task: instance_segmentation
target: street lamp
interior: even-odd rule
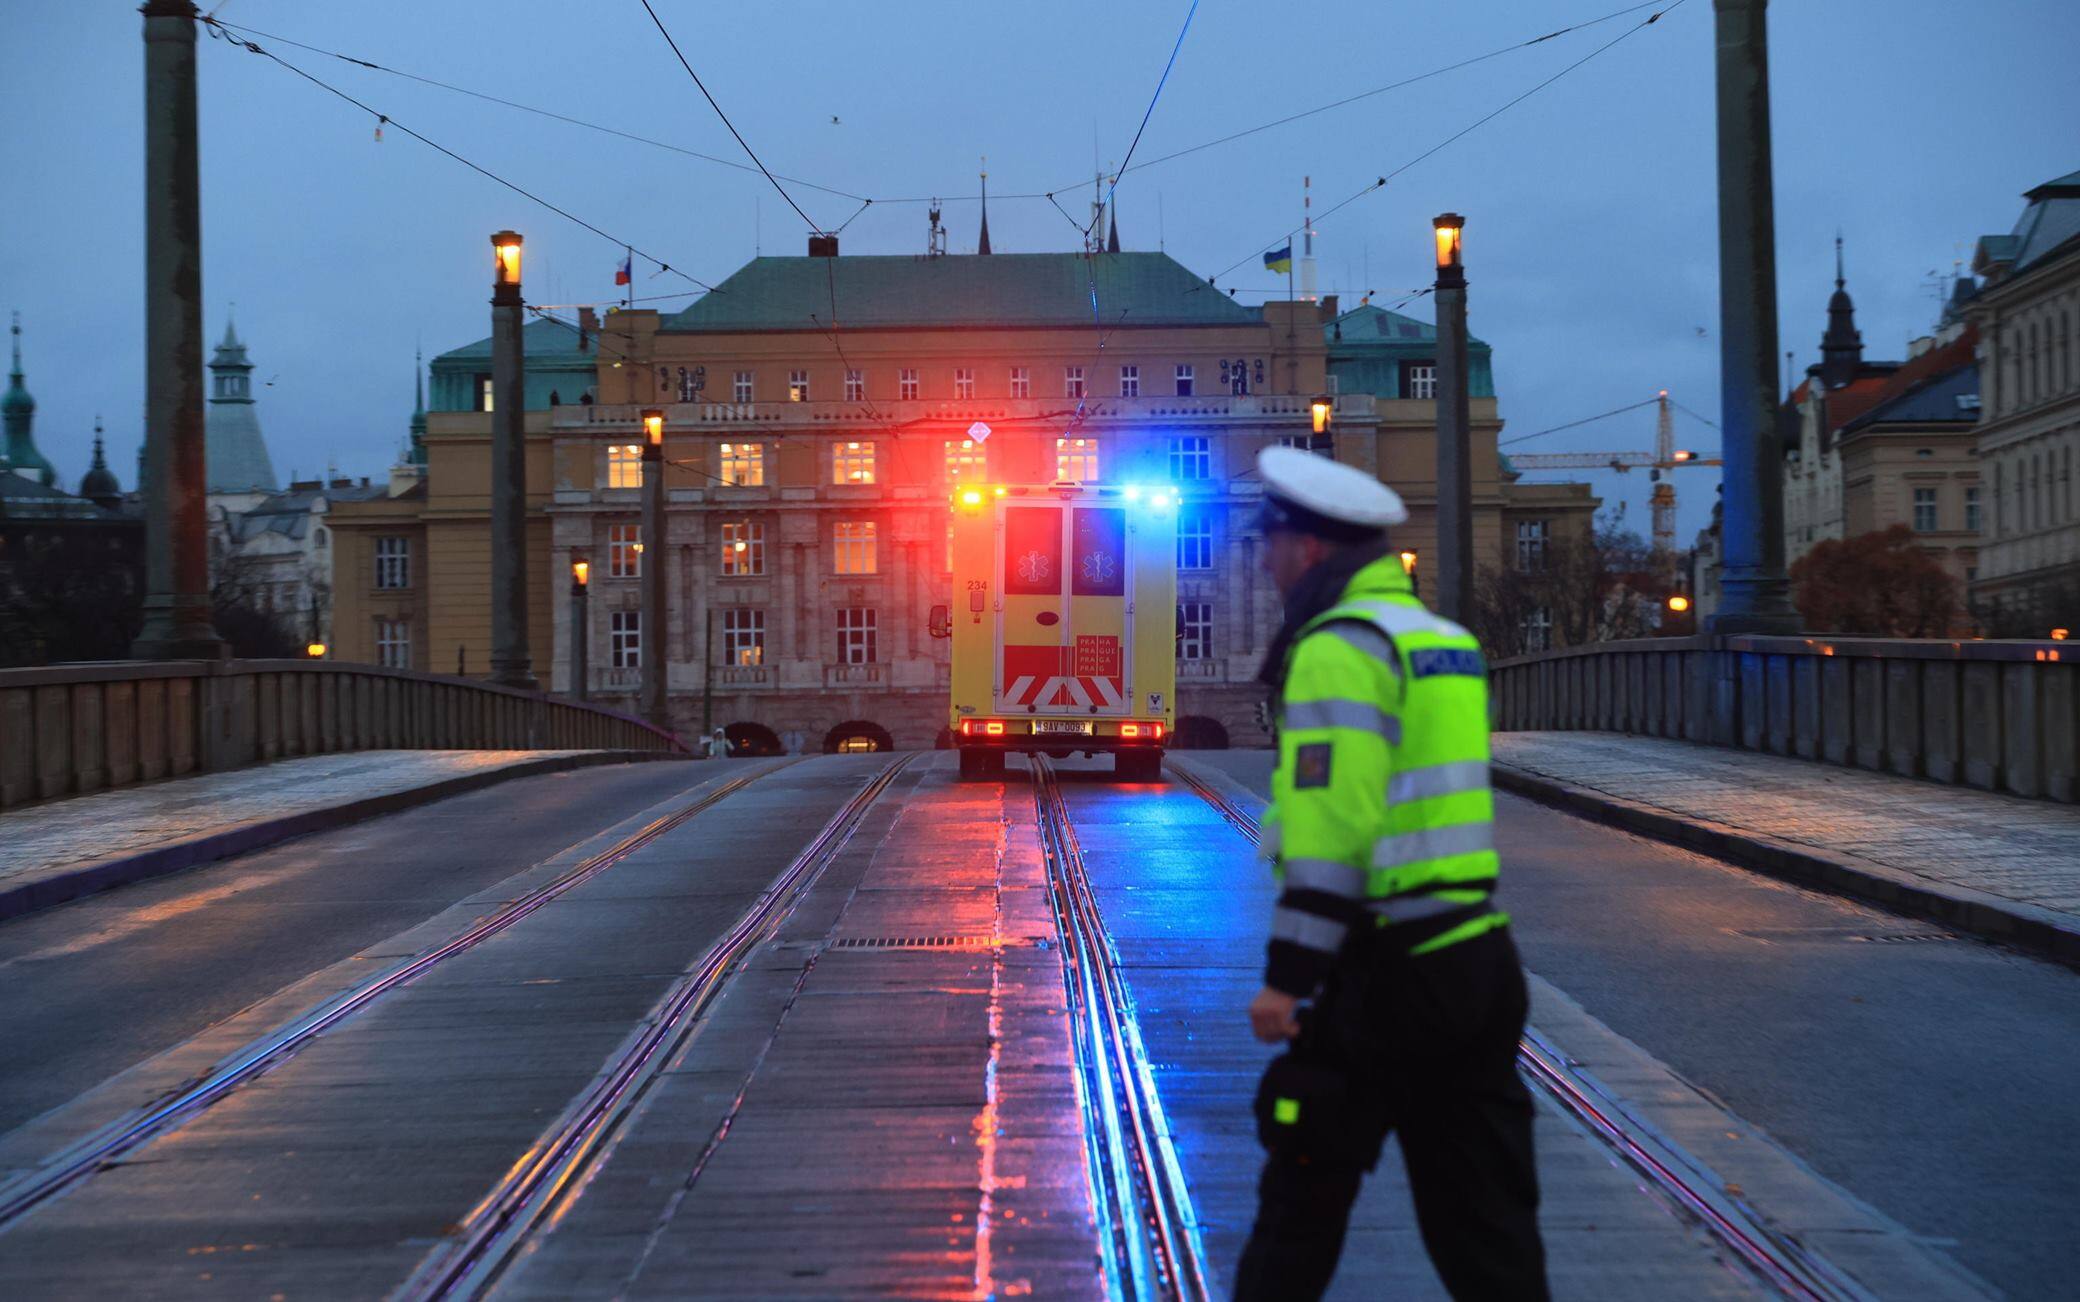
[[[307,657],[311,659],[322,659],[326,656],[328,648],[325,643],[318,641],[309,642],[305,649]]]
[[[588,560],[575,555],[570,564],[572,613],[571,622],[571,669],[570,696],[581,703],[587,699],[589,684],[589,639],[588,618],[590,565]]]
[[[1463,624],[1473,616],[1473,542],[1469,375],[1468,371],[1466,282],[1462,260],[1463,215],[1447,212],[1433,219],[1437,267],[1435,286],[1438,354],[1436,364],[1439,611],[1447,618]]]
[[[524,346],[522,335],[522,236],[506,229],[489,237],[495,253],[492,307],[491,490],[492,680],[502,685],[533,691],[539,686],[532,670],[527,624],[526,505]]]
[[[497,289],[510,289],[517,293],[521,283],[523,237],[516,232],[506,230],[495,233],[491,238],[495,256],[494,284]]]
[[[1399,559],[1405,574],[1409,577],[1411,584],[1411,592],[1420,597],[1420,579],[1417,573],[1419,554],[1411,548],[1399,552]]]
[[[1689,597],[1679,592],[1669,596],[1667,600],[1667,606],[1670,611],[1680,615],[1688,612],[1692,607],[1692,603]]]
[[[1323,434],[1328,428],[1333,415],[1333,404],[1330,398],[1324,395],[1317,395],[1310,403],[1313,432],[1317,435]]]
[[[669,729],[665,704],[668,643],[665,603],[665,563],[670,551],[665,545],[663,450],[665,412],[657,407],[642,410],[641,421],[645,436],[641,456],[641,517],[639,538],[645,552],[640,571],[640,624],[642,640],[640,706],[644,717],[656,727]]]

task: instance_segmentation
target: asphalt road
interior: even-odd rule
[[[1851,1192],[1945,1249],[1980,1277],[2016,1298],[2071,1296],[2080,1259],[2071,1226],[2080,1209],[2080,1088],[2080,974],[1854,902],[1795,888],[1729,865],[1510,796],[1499,796],[1498,836],[1503,858],[1502,891],[1527,966]],[[1266,751],[1195,754],[1264,793],[1272,757]]]

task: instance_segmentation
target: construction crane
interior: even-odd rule
[[[1671,474],[1677,468],[1723,465],[1720,458],[1704,458],[1675,446],[1671,401],[1667,389],[1657,393],[1657,431],[1654,451],[1527,454],[1508,454],[1511,464],[1522,470],[1581,469],[1610,469],[1622,473],[1634,468],[1648,468],[1653,486],[1651,497],[1653,546],[1671,555],[1675,552],[1677,496]]]

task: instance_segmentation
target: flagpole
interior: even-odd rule
[[[624,303],[625,309],[632,309],[633,295],[632,252],[632,246],[625,246],[625,259],[624,266],[628,273],[628,281],[625,287]]]

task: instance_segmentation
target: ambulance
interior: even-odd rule
[[[934,631],[952,639],[949,726],[965,780],[1000,776],[1011,751],[1114,756],[1114,773],[1126,782],[1159,780],[1162,753],[1175,721],[1177,490],[1170,485],[1061,484],[965,486],[955,490],[952,505],[952,605],[934,612]]]

